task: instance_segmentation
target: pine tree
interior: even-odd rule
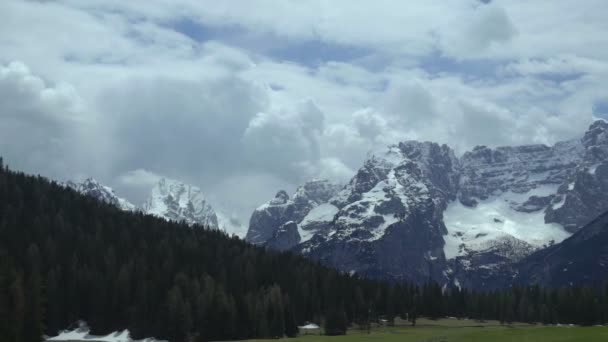
[[[295,313],[294,309],[293,309],[289,295],[286,294],[283,299],[284,307],[285,329],[285,335],[291,338],[296,337],[298,333],[298,327],[296,322]]]
[[[18,273],[14,278],[10,287],[11,297],[11,306],[13,313],[11,323],[9,329],[8,335],[12,337],[11,341],[20,342],[30,342],[23,339],[26,338],[24,334],[26,307],[22,275]]]
[[[343,308],[339,307],[330,309],[327,313],[324,326],[325,334],[329,336],[344,335],[346,334],[347,326],[347,320],[346,315]]]
[[[271,337],[276,338],[280,338],[284,336],[285,332],[285,325],[284,310],[281,291],[279,286],[275,284],[270,289],[268,295],[269,328],[269,333]]]

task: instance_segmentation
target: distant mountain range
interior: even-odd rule
[[[183,221],[190,225],[199,225],[215,229],[221,229],[230,235],[234,234],[240,237],[244,237],[248,228],[239,221],[237,217],[228,213],[220,208],[214,208],[206,198],[200,188],[167,178],[161,178],[151,190],[149,196],[143,205],[139,207],[116,195],[112,188],[101,184],[92,177],[81,183],[67,182],[66,185],[83,194],[95,197],[101,201],[112,204],[123,210],[132,211],[139,211],[173,221]]]
[[[608,210],[608,122],[595,121],[581,139],[559,142],[552,146],[536,145],[490,148],[480,145],[458,159],[450,147],[430,142],[407,141],[388,147],[385,153],[370,156],[346,186],[338,187],[323,181],[305,183],[291,198],[283,191],[279,191],[274,199],[258,208],[251,217],[247,240],[274,248],[294,251],[346,271],[377,278],[423,282],[433,279],[445,285],[485,289],[505,286],[515,279],[537,279],[532,277],[517,276],[527,257],[540,250],[555,250],[559,244],[597,216]]]
[[[126,210],[138,210],[171,220],[217,228],[268,248],[293,251],[345,271],[373,278],[422,282],[433,280],[448,286],[487,289],[509,286],[513,281],[550,283],[557,278],[559,283],[595,280],[608,274],[603,268],[607,261],[575,252],[579,248],[591,248],[600,251],[603,219],[599,218],[587,228],[580,228],[608,210],[608,122],[595,121],[581,139],[559,142],[552,146],[532,145],[493,148],[479,146],[457,158],[450,146],[429,142],[407,141],[388,147],[384,153],[369,156],[347,185],[334,184],[326,180],[312,180],[300,186],[292,196],[281,189],[272,200],[255,209],[247,227],[211,205],[199,188],[169,179],[160,179],[143,206],[139,208],[116,196],[112,190],[90,178],[81,184],[67,183],[70,187]],[[583,270],[592,270],[596,274],[583,276]],[[579,263],[585,267],[567,267]]]

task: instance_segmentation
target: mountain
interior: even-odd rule
[[[119,209],[116,205],[102,201],[46,179],[10,171],[0,163],[0,309],[0,341],[42,341],[44,335],[54,336],[65,328],[71,330],[51,339],[84,340],[98,336],[99,340],[137,340],[149,336],[171,341],[207,341],[265,339],[296,335],[298,326],[312,321],[321,322],[328,312],[338,309],[345,318],[342,330],[356,322],[361,313],[380,315],[408,312],[415,293],[426,293],[425,289],[371,281],[348,275],[290,253],[275,253],[228,236],[216,230],[192,229],[184,222],[176,222]],[[165,180],[166,194],[175,193],[179,199],[201,198],[194,189]],[[431,294],[426,294],[417,312],[434,316],[442,315],[430,304]],[[91,329],[84,328],[77,320],[89,322]],[[459,307],[444,308],[455,314]],[[387,302],[396,303],[387,310]]]
[[[517,286],[494,292],[445,291],[437,284],[430,283],[420,287],[410,283],[380,282],[328,268],[292,253],[279,253],[232,238],[216,230],[192,229],[184,222],[175,222],[119,209],[116,205],[99,200],[41,177],[28,176],[2,167],[0,158],[0,314],[0,341],[40,341],[44,335],[60,335],[49,340],[77,340],[95,338],[105,340],[140,339],[148,335],[171,341],[208,341],[266,339],[297,335],[297,325],[309,322],[323,323],[323,330],[344,334],[348,326],[369,324],[384,318],[390,322],[397,316],[441,318],[446,317],[551,324],[557,322],[588,325],[606,324],[608,315],[608,292],[601,288],[575,286],[562,289]],[[560,271],[562,260],[575,260],[574,267],[584,267],[597,280],[602,273],[601,268],[586,268],[594,256],[600,265],[605,258],[605,233],[608,220],[605,216],[578,232],[559,247],[548,248],[552,253],[534,254],[542,271],[541,262],[549,262],[554,273]],[[282,225],[283,229],[298,237],[301,221]],[[317,203],[317,222],[325,222],[330,212]],[[420,214],[403,210],[410,223],[422,219]],[[329,240],[332,235],[319,230],[308,242],[326,234]],[[440,157],[446,149],[441,148],[426,155]],[[385,234],[390,234],[402,226],[390,226]],[[84,320],[90,324],[90,330],[76,320]],[[314,191],[307,196],[311,202],[315,196]],[[332,186],[320,186],[332,193]],[[581,259],[575,254],[582,250]]]
[[[90,196],[104,202],[115,206],[122,210],[129,211],[136,211],[136,206],[115,194],[113,189],[107,186],[101,184],[93,178],[87,178],[86,180],[80,183],[69,181],[64,185],[84,195]]]
[[[229,234],[235,234],[240,237],[244,236],[246,232],[246,228],[235,215],[221,209],[214,208],[199,187],[187,184],[176,180],[165,178],[161,178],[158,182],[152,189],[148,198],[143,206],[143,211],[148,214],[154,215],[172,221],[183,221],[190,225],[198,225],[222,230]]]
[[[326,180],[312,180],[297,189],[292,198],[284,191],[279,191],[273,199],[255,210],[252,215],[247,233],[246,240],[255,244],[262,244],[269,243],[279,249],[288,249],[318,232],[323,230],[323,224],[318,221],[319,217],[307,217],[307,215],[317,213],[330,205],[326,203],[338,192],[340,186],[333,184]],[[282,227],[291,223],[300,223],[297,241],[286,241],[284,232],[293,231]]]
[[[608,207],[608,122],[595,121],[581,139],[559,142],[552,146],[532,145],[493,148],[479,146],[457,158],[450,147],[430,142],[407,141],[391,146],[383,153],[370,156],[346,186],[315,201],[297,201],[280,191],[274,199],[257,209],[252,215],[247,240],[281,250],[289,249],[347,271],[378,278],[407,279],[421,283],[431,279],[454,286],[492,288],[503,286],[513,279],[515,265],[533,252],[561,242]]]
[[[231,235],[234,234],[240,237],[244,237],[247,231],[246,226],[240,221],[236,215],[220,208],[215,210],[206,198],[200,188],[173,179],[161,178],[151,190],[149,196],[140,209],[125,199],[117,196],[113,189],[100,183],[91,177],[81,183],[69,181],[64,184],[82,194],[87,195],[126,211],[139,211],[172,221],[185,222],[189,225],[198,225],[221,230]]]
[[[571,237],[558,244],[537,252],[522,261],[517,268],[516,283],[537,284],[547,287],[560,287],[587,284],[604,284],[608,271],[608,211],[595,219],[580,229]]]
[[[190,185],[185,184],[176,180],[161,178],[158,182],[152,189],[150,195],[143,206],[143,211],[148,214],[167,219],[171,221],[184,222],[191,226],[195,224],[207,227],[215,228],[219,228],[217,215],[205,197],[200,188]]]

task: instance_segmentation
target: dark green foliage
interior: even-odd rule
[[[307,322],[324,322],[327,334],[343,334],[352,323],[364,327],[381,318],[408,317],[414,325],[417,316],[437,318],[445,316],[468,317],[475,319],[499,319],[506,323],[517,321],[548,323],[603,324],[608,321],[608,287],[571,288],[548,290],[537,287],[514,287],[508,290],[488,293],[476,293],[455,289],[444,290],[435,283],[420,287],[409,284],[388,284],[347,275],[294,255],[269,251],[227,236],[221,232],[174,223],[137,213],[127,213],[42,178],[9,171],[0,164],[0,341],[39,342],[43,333],[51,335],[80,319],[87,321],[97,335],[128,328],[135,338],[152,336],[177,342],[244,339],[260,337],[271,338],[297,335],[297,325]]]
[[[348,323],[345,311],[344,311],[343,307],[337,307],[329,310],[326,315],[325,323],[324,327],[326,335],[332,336],[341,335],[345,335],[348,327]]]

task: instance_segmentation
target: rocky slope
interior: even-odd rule
[[[608,167],[608,124],[602,120],[593,123],[582,139],[560,142],[552,146],[536,145],[491,148],[480,146],[458,158],[448,146],[427,142],[408,141],[389,147],[385,153],[369,157],[348,184],[338,191],[334,187],[321,199],[298,201],[282,192],[252,214],[247,240],[279,249],[290,249],[348,271],[354,271],[368,276],[424,282],[430,278],[454,286],[493,288],[512,281],[514,265],[535,251],[561,242],[601,212],[608,210]]]
[[[249,229],[245,239],[255,244],[269,243],[274,247],[281,250],[292,248],[298,243],[305,240],[317,232],[323,231],[325,216],[318,210],[334,210],[327,202],[336,194],[340,187],[325,180],[313,180],[299,187],[291,198],[285,191],[279,191],[273,199],[255,210],[250,218]],[[293,230],[283,226],[293,223],[300,224],[296,229],[297,235],[297,240],[290,239]],[[318,208],[321,204],[325,206]],[[311,216],[307,217],[312,212]]]
[[[535,253],[522,261],[517,268],[516,282],[538,284],[548,287],[557,287],[588,284],[601,284],[605,282],[608,271],[608,213],[604,213],[582,228],[571,237],[561,243],[542,250]]]

